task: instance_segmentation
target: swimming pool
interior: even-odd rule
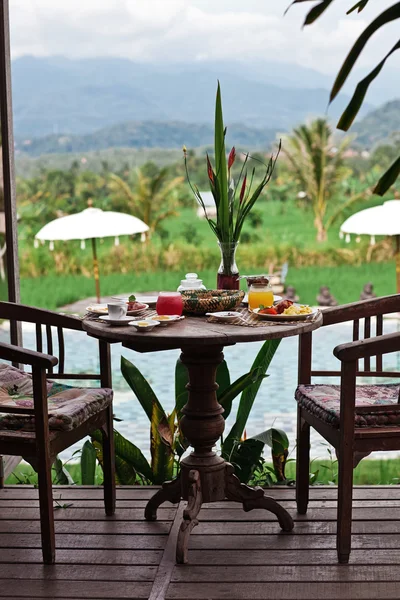
[[[123,421],[116,424],[116,429],[139,446],[146,456],[150,456],[149,422],[139,403],[121,375],[120,368],[121,355],[125,357],[136,365],[152,386],[164,408],[169,413],[174,407],[174,372],[176,360],[179,356],[179,350],[141,354],[124,348],[118,343],[112,347],[112,364],[114,396],[114,414]],[[283,339],[269,369],[269,376],[262,384],[246,427],[247,436],[250,437],[267,429],[273,425],[284,430],[288,434],[292,450],[294,448],[296,436],[296,403],[293,395],[297,384],[297,357],[298,337]],[[332,353],[333,348],[340,343],[352,340],[352,322],[323,328],[313,333],[313,368],[318,370],[329,369],[337,369],[339,363]],[[66,371],[86,373],[99,371],[97,341],[80,332],[65,331],[66,363]],[[255,342],[226,347],[225,357],[229,367],[232,381],[249,370],[262,342]],[[35,349],[35,325],[23,324],[24,347]],[[321,438],[313,431],[311,448],[313,457],[327,457],[326,448],[320,444]],[[393,354],[386,357],[385,368],[389,370],[400,370],[400,355]],[[384,327],[385,334],[400,331],[400,321],[396,319],[386,319]],[[0,330],[0,341],[9,342],[8,325],[4,323]],[[238,398],[227,422],[227,429],[233,425]],[[68,459],[74,450],[81,446],[80,443],[62,454],[62,459]],[[330,378],[331,383],[337,382]]]

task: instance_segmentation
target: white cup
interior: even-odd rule
[[[109,317],[114,320],[118,320],[126,316],[127,310],[127,303],[123,302],[114,301],[107,304]]]

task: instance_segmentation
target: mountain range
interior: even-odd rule
[[[260,62],[252,64],[224,63],[196,63],[192,65],[177,65],[161,66],[138,63],[118,58],[99,58],[74,60],[61,57],[38,57],[24,56],[12,62],[14,123],[17,139],[43,136],[50,134],[86,134],[105,127],[126,121],[175,121],[200,124],[212,123],[217,79],[221,80],[225,120],[228,124],[239,123],[248,127],[286,130],[309,117],[326,113],[330,78],[306,68],[294,66]],[[349,99],[342,94],[329,110],[329,117],[335,120]],[[365,115],[368,108],[367,104],[363,109]]]

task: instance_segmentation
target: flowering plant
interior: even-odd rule
[[[209,184],[216,205],[216,220],[208,216],[205,204],[197,186],[191,183],[187,166],[187,154],[186,147],[183,148],[186,173],[190,187],[199,204],[203,209],[209,225],[221,244],[234,244],[238,242],[245,219],[271,178],[280,149],[280,143],[276,156],[272,155],[268,163],[264,165],[265,171],[262,179],[252,192],[255,174],[255,166],[248,174],[248,165],[249,159],[255,160],[249,154],[245,154],[239,176],[236,183],[231,175],[231,170],[236,158],[236,152],[235,147],[232,148],[227,159],[225,147],[226,128],[224,127],[220,85],[218,81],[215,111],[215,169],[212,164],[208,154],[206,159]]]

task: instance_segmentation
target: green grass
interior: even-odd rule
[[[358,266],[343,265],[332,267],[319,267],[289,268],[287,283],[295,286],[302,302],[310,304],[315,304],[318,291],[321,285],[329,285],[334,296],[341,304],[358,300],[364,284],[369,281],[373,281],[377,295],[395,294],[395,263],[369,263]],[[72,276],[51,275],[38,278],[21,278],[21,297],[23,303],[49,309],[55,309],[78,300],[94,296],[94,283],[92,279],[81,275]],[[101,295],[106,295],[164,290],[176,290],[184,273],[161,271],[149,273],[104,275],[101,279]],[[216,282],[216,270],[199,272],[207,287],[213,288]]]
[[[400,458],[383,460],[369,459],[362,460],[354,472],[354,485],[394,485],[400,483]],[[337,483],[337,464],[334,460],[332,464],[328,459],[324,460],[313,461],[311,465],[311,473],[318,472],[316,480],[319,484]],[[37,485],[37,476],[30,465],[21,462],[5,482],[9,485],[21,483]],[[77,485],[81,484],[80,471],[80,467],[78,463],[70,463],[65,465]],[[288,462],[286,469],[286,475],[288,479],[295,479],[295,462]],[[102,484],[102,471],[98,465],[96,473],[96,485]],[[262,478],[256,480],[256,483],[262,485]]]

